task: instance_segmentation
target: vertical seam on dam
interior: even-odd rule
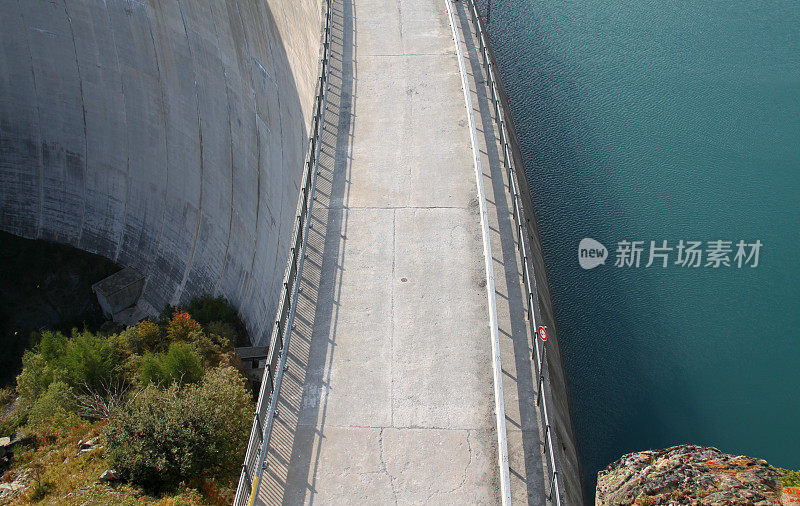
[[[165,109],[167,105],[165,94],[163,78],[159,61],[159,53],[153,32],[153,27],[148,17],[148,29],[152,40],[154,59],[158,80],[160,96],[161,97],[158,110],[159,114],[163,121],[164,127],[164,157],[163,161],[164,173],[163,196],[161,214],[161,222],[157,238],[155,244],[153,245],[154,257],[150,259],[148,271],[144,282],[143,291],[146,290],[151,281],[153,272],[158,268],[155,256],[160,249],[163,235],[164,225],[166,220],[168,203],[167,199],[169,180],[169,172],[170,168],[169,157],[168,135],[166,133],[169,128]]]
[[[18,0],[17,2],[21,24],[24,28],[26,45],[28,52],[31,73],[34,91],[36,115],[36,128],[38,135],[38,143],[37,158],[39,173],[39,208],[36,227],[36,238],[41,238],[43,228],[44,202],[44,174],[43,151],[40,107],[39,92],[36,79],[36,74],[33,61],[33,53],[23,12],[20,4],[22,0]]]
[[[252,273],[254,268],[260,240],[259,227],[261,216],[261,176],[262,170],[261,147],[261,138],[258,128],[258,114],[256,109],[252,115],[256,144],[257,160],[256,167],[257,171],[256,178],[257,191],[256,204],[255,236],[254,247],[250,265],[250,272]],[[251,56],[247,34],[238,1],[234,0],[233,3],[236,9],[239,24],[242,28],[242,34],[244,41],[244,51],[249,65]],[[252,287],[252,275],[247,280],[245,288],[242,293],[241,300],[243,305],[250,295]],[[251,77],[249,82],[252,93],[253,103],[256,104],[256,96],[255,85],[252,78],[252,73],[248,73]],[[259,339],[262,332],[260,328],[255,334]]]
[[[86,191],[88,172],[88,143],[86,113],[86,107],[83,83],[77,51],[74,29],[71,17],[68,11],[66,0],[63,0],[64,10],[70,29],[72,42],[81,100],[82,115],[83,123],[84,151],[83,170],[82,185],[83,197],[81,201],[82,212],[81,213],[81,222],[78,229],[77,243],[80,244],[85,224],[87,195]]]
[[[279,124],[279,130],[281,164],[283,167],[284,157],[284,148],[283,115],[283,109],[281,101],[281,96],[280,87],[277,83],[277,79],[273,78],[276,90],[276,94],[278,114],[280,119]],[[284,219],[284,205],[280,205],[278,215],[276,235],[280,237],[283,229]],[[274,264],[273,269],[277,269],[281,264],[279,260],[281,257],[280,252],[281,248],[280,241],[276,241],[276,248],[274,258]],[[262,334],[268,331],[271,327],[271,321],[265,319],[263,324],[262,331],[258,333],[260,339]],[[277,279],[274,275],[268,293],[272,293],[276,284]],[[274,49],[271,40],[268,41],[270,52],[273,53]],[[269,76],[269,73],[264,69],[265,74]]]
[[[200,101],[199,88],[191,43],[181,1],[177,0],[177,3],[183,26],[192,67],[192,73],[194,85],[194,93],[196,106],[198,133],[199,161],[199,168],[200,172],[199,176],[200,186],[197,212],[197,216],[191,250],[186,265],[182,278],[172,298],[173,302],[177,302],[184,288],[194,263],[194,260],[203,212],[204,178],[205,167],[204,163],[203,136],[202,122],[200,114]]]
[[[233,223],[233,217],[236,210],[234,202],[235,168],[233,143],[233,132],[232,128],[230,87],[229,86],[227,71],[220,46],[220,41],[216,23],[216,17],[213,13],[213,4],[209,4],[209,8],[212,14],[211,18],[215,36],[217,40],[216,48],[218,57],[222,68],[222,72],[225,83],[226,98],[228,121],[228,130],[230,142],[230,208],[228,229],[224,257],[222,266],[213,293],[218,294],[222,283],[223,277],[228,265],[231,236],[231,231]]]
[[[113,260],[117,261],[122,247],[128,210],[128,199],[130,183],[130,146],[127,116],[127,103],[122,68],[120,64],[119,50],[113,25],[107,2],[105,0],[103,3],[111,37],[112,37],[116,68],[119,78],[120,93],[122,97],[122,107],[124,147],[125,161],[125,190],[124,194],[122,219],[119,220],[116,244]]]

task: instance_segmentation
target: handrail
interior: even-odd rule
[[[295,223],[275,321],[273,325],[268,349],[267,362],[262,380],[251,432],[234,502],[234,506],[252,505],[256,494],[267,456],[273,422],[276,412],[279,391],[288,349],[289,338],[292,330],[298,291],[301,277],[318,169],[320,144],[319,139],[322,132],[327,98],[331,32],[332,0],[326,0],[326,15],[324,33],[322,37],[322,55],[318,79],[313,122],[306,158]]]
[[[521,213],[523,209],[517,179],[518,169],[514,166],[511,146],[512,138],[509,134],[508,124],[505,120],[506,112],[501,101],[496,78],[495,65],[487,43],[487,36],[474,0],[466,0],[475,29],[491,95],[503,153],[503,163],[506,170],[513,202],[513,213],[518,235],[518,249],[523,267],[523,281],[526,292],[526,301],[536,358],[538,376],[537,383],[537,405],[541,407],[545,436],[545,450],[549,457],[549,475],[550,473],[548,500],[560,506],[561,496],[550,421],[547,408],[548,402],[545,392],[545,345],[537,336],[536,309],[537,305],[535,297],[536,290],[535,279],[531,274],[528,239]]]
[[[470,88],[464,66],[462,50],[456,22],[450,0],[445,0],[454,41],[468,121],[476,182],[483,247],[489,315],[489,321],[496,422],[497,442],[501,506],[511,506],[510,475],[507,442],[506,422],[502,378],[502,366],[497,315],[495,283],[487,209],[480,152],[478,142]]]

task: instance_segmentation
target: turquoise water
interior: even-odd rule
[[[800,143],[800,4],[794,1],[574,1],[492,0],[490,30],[520,138],[544,243],[587,498],[591,503],[597,471],[627,452],[691,442],[767,459],[773,465],[800,469]],[[676,250],[665,269],[659,261],[647,269],[650,240],[674,247],[680,241],[733,240],[732,266],[689,268],[674,264]],[[586,236],[606,245],[612,258],[591,271],[578,266],[578,242]],[[641,267],[614,267],[615,249],[619,240],[644,240]],[[734,256],[738,240],[762,243],[758,267],[736,267]]]

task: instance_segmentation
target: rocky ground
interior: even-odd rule
[[[767,505],[781,504],[781,471],[771,466],[765,460],[726,454],[714,448],[691,445],[681,445],[661,450],[636,452],[624,456],[599,473],[595,505]]]

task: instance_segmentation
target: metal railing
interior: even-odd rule
[[[471,15],[473,25],[478,39],[480,51],[498,127],[503,156],[503,163],[509,183],[509,191],[513,198],[513,212],[518,238],[518,250],[522,261],[523,271],[523,282],[526,294],[526,301],[536,358],[538,378],[537,383],[537,397],[536,404],[540,407],[544,426],[544,444],[543,453],[548,453],[549,490],[547,499],[557,505],[561,505],[561,493],[552,435],[551,424],[548,413],[548,401],[545,392],[545,344],[538,337],[536,318],[536,283],[531,271],[528,239],[525,222],[522,215],[522,206],[517,179],[518,170],[513,162],[512,139],[498,88],[494,61],[487,40],[486,32],[474,0],[465,0]]]
[[[332,0],[326,0],[326,15],[324,32],[322,38],[322,55],[317,85],[313,124],[307,152],[295,223],[275,321],[271,331],[265,370],[263,375],[252,428],[234,502],[235,506],[253,503],[265,466],[271,432],[276,413],[279,391],[288,349],[289,337],[292,330],[298,291],[300,283],[316,182],[318,172],[320,137],[322,133],[327,97],[331,36]]]
[[[453,11],[451,0],[444,0],[448,13],[455,47],[468,121],[476,182],[477,198],[479,210],[486,282],[491,349],[497,443],[500,493],[500,502],[502,506],[511,505],[510,474],[507,441],[506,421],[503,390],[502,365],[497,314],[496,293],[490,230],[482,165],[470,85],[465,67],[459,32],[458,24]],[[464,34],[465,38],[472,37],[471,32]]]

